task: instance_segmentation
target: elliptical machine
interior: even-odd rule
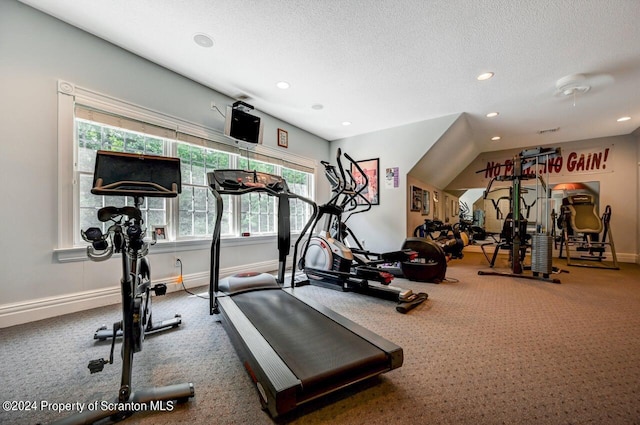
[[[378,270],[386,272],[394,276],[420,282],[439,283],[445,279],[447,263],[452,257],[461,258],[462,249],[465,244],[458,238],[447,241],[439,241],[433,240],[424,235],[415,235],[405,240],[400,250],[382,253],[376,253],[365,249],[363,244],[348,226],[347,222],[352,216],[371,210],[372,206],[367,197],[363,196],[362,191],[368,184],[368,178],[358,163],[345,152],[344,156],[349,162],[351,167],[343,167],[341,159],[341,151],[338,149],[337,162],[337,167],[325,162],[325,174],[331,184],[334,197],[342,193],[342,201],[343,215],[332,217],[330,228],[332,236],[347,246],[351,251],[356,262],[363,266],[375,266]],[[363,177],[363,181],[359,185],[350,170],[352,165]]]
[[[324,161],[325,173],[332,185],[333,196],[327,203],[318,207],[318,212],[310,228],[308,237],[302,248],[298,268],[304,271],[307,279],[296,282],[297,287],[308,283],[331,289],[356,292],[398,302],[397,311],[405,313],[427,299],[428,293],[414,293],[409,289],[404,289],[389,285],[395,276],[377,267],[378,264],[394,261],[411,260],[417,253],[407,250],[382,254],[373,254],[360,248],[351,248],[342,241],[343,224],[342,215],[346,210],[351,211],[358,206],[357,199],[366,199],[361,193],[366,187],[366,175],[349,156],[345,154],[346,158],[358,168],[365,178],[365,184],[358,188],[348,181],[341,160],[342,152],[338,148],[337,155],[338,169]],[[314,230],[324,217],[325,222],[320,232],[314,235]],[[360,254],[365,253],[379,258],[375,260],[364,259]]]

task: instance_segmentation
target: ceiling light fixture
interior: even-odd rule
[[[493,77],[495,73],[491,72],[486,72],[477,76],[477,80],[480,81],[484,81],[489,79]]]
[[[500,114],[497,112],[491,112],[487,114],[486,113],[486,117],[491,118],[498,116]]]
[[[346,126],[350,126],[352,123],[348,121],[345,121],[341,123],[343,124],[341,125]]]
[[[632,118],[629,116],[623,116],[625,117],[621,117],[617,119],[618,122],[622,122],[630,120]]]
[[[283,89],[284,90],[290,88],[290,84],[288,82],[284,81],[279,81],[276,85],[279,89]]]
[[[497,141],[501,139],[501,137],[499,136],[495,136],[490,139],[493,141]]]
[[[212,47],[214,43],[212,38],[206,34],[202,33],[198,33],[193,36],[193,38],[194,42],[200,46],[203,47],[207,48]]]
[[[579,94],[583,94],[590,90],[591,86],[588,84],[588,80],[585,75],[581,74],[574,74],[563,77],[556,82],[556,93],[562,96],[574,96]]]

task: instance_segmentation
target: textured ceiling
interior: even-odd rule
[[[21,0],[21,1],[231,97],[245,96],[254,107],[328,140],[333,140],[466,111],[476,145],[484,151],[632,133],[640,124],[640,1],[636,0],[428,0],[91,0]],[[554,95],[556,81],[567,74],[586,73],[593,87],[587,93],[566,97]],[[213,38],[213,47],[205,48],[195,44],[193,37],[200,32]],[[478,82],[475,76],[485,71],[495,71],[494,79]],[[284,79],[292,85],[288,90],[277,89],[275,83]],[[615,119],[630,114],[631,120],[620,124]],[[558,131],[541,135],[537,131],[560,127]],[[494,110],[501,114],[489,120],[485,115]],[[503,137],[498,143],[488,141],[494,134]],[[324,106],[319,110],[311,108],[318,103]]]

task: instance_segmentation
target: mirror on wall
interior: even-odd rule
[[[507,215],[511,210],[510,194],[511,188],[509,184],[501,187],[493,187],[490,193],[484,198],[485,188],[476,188],[467,190],[460,198],[460,202],[468,207],[468,219],[473,220],[473,224],[484,228],[487,233],[500,233]],[[539,221],[544,221],[543,214],[554,212],[559,214],[562,206],[562,199],[570,195],[585,193],[594,194],[597,201],[599,199],[600,185],[599,180],[589,182],[575,182],[554,184],[550,185],[551,196],[546,205],[541,205],[544,194],[537,195],[536,186],[523,185],[521,191],[520,210],[524,218],[528,220],[531,231],[535,231],[535,227]],[[556,222],[554,224],[555,230],[558,231]],[[539,185],[537,190],[542,190]]]

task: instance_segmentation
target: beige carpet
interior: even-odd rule
[[[478,276],[477,270],[488,270],[485,259],[479,254],[467,254],[464,259],[451,262],[446,276],[452,281],[437,285],[395,280],[396,285],[430,293],[428,301],[405,316],[396,312],[392,302],[314,287],[296,289],[403,347],[405,359],[404,367],[305,407],[281,423],[318,424],[640,424],[640,266],[623,263],[620,271],[565,267],[560,285],[499,276]],[[208,301],[179,292],[155,300],[154,311],[156,320],[181,312],[184,323],[179,329],[147,337],[143,351],[135,355],[134,388],[191,381],[195,384],[196,398],[168,413],[147,412],[134,415],[124,424],[270,424],[274,423],[261,408],[255,388],[238,359],[222,326],[208,312]],[[115,365],[107,365],[102,373],[90,375],[85,365],[91,359],[108,356],[109,344],[93,342],[92,333],[100,324],[110,324],[118,318],[119,306],[112,306],[1,330],[0,362],[1,400],[91,403],[96,400],[113,401],[119,386],[120,362],[117,345]],[[0,411],[1,424],[43,424],[65,414],[39,410],[20,412]]]

